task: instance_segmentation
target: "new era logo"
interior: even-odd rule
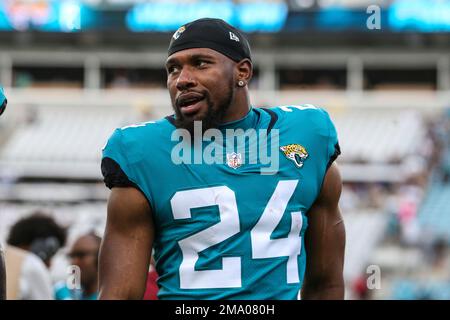
[[[174,33],[173,38],[173,39],[177,40],[180,36],[186,29],[183,25],[182,27],[181,27]]]
[[[234,33],[230,32],[229,31],[230,39],[231,40],[233,40],[237,42],[240,42],[240,40]]]

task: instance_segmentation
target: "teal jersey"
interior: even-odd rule
[[[307,212],[318,196],[327,170],[339,153],[336,130],[325,110],[309,106],[284,106],[267,109],[252,108],[244,119],[225,124],[217,129],[224,133],[229,129],[256,130],[269,131],[269,136],[264,146],[277,146],[267,152],[277,161],[279,166],[261,173],[262,168],[271,168],[270,164],[262,161],[259,155],[252,162],[249,155],[255,144],[262,149],[263,140],[241,139],[244,149],[227,150],[223,163],[178,163],[174,153],[184,157],[189,148],[179,152],[180,139],[173,141],[174,124],[171,117],[115,130],[103,150],[102,170],[107,187],[132,186],[137,188],[145,195],[152,209],[155,228],[154,253],[158,275],[159,299],[297,299],[302,283],[306,264],[306,256],[303,237],[308,225]],[[204,141],[200,145],[190,144],[190,150],[197,148],[204,150],[213,143]],[[226,139],[213,141],[226,149],[232,140]],[[242,147],[233,137],[236,148]]]
[[[98,293],[94,293],[89,295],[86,295],[84,291],[81,289],[69,289],[66,284],[64,280],[55,284],[54,289],[55,300],[97,300]]]
[[[3,105],[6,100],[6,97],[4,93],[4,89],[0,86],[0,106]]]
[[[7,101],[6,97],[4,93],[4,89],[0,86],[0,116],[3,113],[6,108],[7,102]]]

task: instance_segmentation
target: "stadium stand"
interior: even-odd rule
[[[2,168],[22,177],[59,177],[85,179],[100,178],[99,165],[101,150],[107,139],[115,128],[120,127],[133,121],[129,116],[129,112],[124,108],[90,108],[86,110],[82,107],[67,107],[63,106],[49,107],[40,106],[35,119],[30,123],[23,123],[16,128],[2,150],[0,157],[0,163]]]
[[[342,149],[346,151],[343,152],[341,162],[384,163],[398,162],[410,155],[417,153],[417,145],[421,143],[424,139],[424,127],[419,113],[413,111],[397,110],[377,110],[359,110],[340,113],[334,117],[335,124],[338,129]]]
[[[346,256],[344,268],[344,277],[350,282],[355,280],[360,274],[370,259],[371,254],[381,241],[385,231],[388,220],[387,216],[376,210],[369,210],[365,210],[350,212],[344,212],[344,216],[346,228]],[[366,232],[369,225],[371,232]]]
[[[450,242],[450,216],[449,212],[450,204],[450,140],[448,134],[450,130],[449,130],[441,135],[443,149],[441,152],[441,156],[438,165],[434,170],[430,178],[430,182],[427,188],[427,192],[419,212],[419,221],[423,228],[432,230],[430,231],[437,236],[446,238]],[[446,119],[447,123],[450,123],[450,116],[448,115],[443,119]]]
[[[450,185],[446,184],[434,183],[428,188],[428,193],[421,208],[419,216],[419,220],[423,227],[428,229],[430,228],[438,235],[448,237],[450,240],[450,216],[447,209],[450,207]]]

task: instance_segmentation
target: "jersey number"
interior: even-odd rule
[[[172,211],[175,219],[186,219],[191,218],[190,209],[215,205],[219,207],[220,222],[195,234],[183,239],[178,242],[182,252],[182,262],[179,269],[180,281],[180,288],[187,289],[228,288],[237,288],[242,286],[241,273],[241,257],[222,257],[222,269],[214,270],[195,270],[195,264],[199,258],[199,252],[224,241],[240,232],[240,223],[235,194],[231,189],[225,186],[178,191],[171,200]],[[298,257],[301,251],[301,244],[300,233],[302,226],[302,217],[301,212],[291,212],[292,221],[290,232],[286,238],[276,239],[271,239],[271,235],[281,220],[286,209],[287,205],[295,190],[299,180],[290,180],[279,182],[262,215],[251,231],[252,259],[260,259],[282,257],[288,257],[287,266],[287,283],[299,283],[298,266]]]

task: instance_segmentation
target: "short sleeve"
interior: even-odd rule
[[[325,110],[326,116],[326,118],[328,129],[327,154],[327,169],[328,169],[341,153],[340,146],[339,144],[337,131],[334,124],[329,115]]]
[[[132,176],[131,171],[122,143],[122,134],[121,129],[116,129],[103,149],[103,154],[102,158],[101,169],[105,184],[108,188],[119,187],[134,187],[139,189],[133,181],[134,180]]]

